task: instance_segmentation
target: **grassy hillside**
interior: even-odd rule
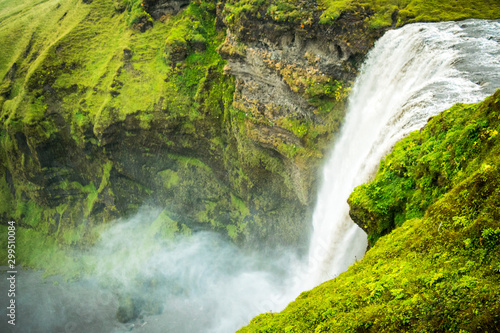
[[[213,17],[194,4],[181,14],[171,19],[165,24],[158,22],[142,34],[134,28],[139,16],[151,20],[146,12],[136,13],[140,1],[128,1],[125,8],[117,8],[113,1],[98,1],[88,4],[77,1],[40,1],[42,9],[28,0],[17,12],[10,8],[19,2],[5,0],[2,4],[7,8],[1,14],[6,23],[0,31],[0,41],[9,47],[0,60],[0,76],[15,66],[15,81],[8,95],[4,97],[7,101],[2,110],[11,119],[18,115],[25,123],[34,124],[43,116],[51,98],[60,100],[59,110],[64,109],[79,127],[89,122],[98,127],[106,127],[111,121],[118,121],[110,114],[112,109],[119,110],[116,116],[121,120],[138,111],[145,113],[169,107],[170,117],[185,116],[190,120],[199,117],[194,99],[200,81],[205,77],[207,69],[213,66],[221,71],[222,60],[215,51],[224,35],[218,35],[215,30]],[[172,52],[171,43],[181,41],[179,48],[189,55],[182,70],[171,66],[169,56]],[[199,38],[203,47],[191,51],[190,41],[194,38]],[[221,112],[219,105],[206,106],[208,112]],[[143,118],[142,123],[146,128],[152,119]],[[174,77],[167,85],[164,81],[166,77]]]
[[[358,218],[372,235],[382,230],[388,231],[398,225],[393,231],[379,239],[363,258],[338,277],[302,294],[281,313],[261,314],[238,332],[454,332],[497,332],[500,325],[500,171],[500,89],[481,103],[469,105],[458,104],[432,119],[422,131],[416,131],[395,146],[393,152],[384,159],[373,182],[356,188],[350,199],[352,208],[362,204],[368,213]],[[386,220],[393,221],[392,227],[388,227]],[[399,215],[391,210],[400,207]],[[378,218],[371,219],[373,211]]]
[[[376,29],[393,26],[401,26],[408,23],[419,22],[443,21],[458,20],[469,18],[475,18],[494,19],[500,16],[500,3],[495,0],[459,0],[449,1],[427,0],[379,0],[375,1],[361,0],[327,0],[311,1],[295,0],[291,1],[273,0],[230,0],[224,5],[228,15],[228,21],[237,23],[244,17],[255,16],[260,19],[261,17],[278,22],[285,22],[294,23],[306,29],[317,23],[329,25],[333,23],[342,15],[350,13],[366,15],[366,22],[371,28]]]
[[[500,3],[495,0],[461,0],[449,1],[427,0],[380,0],[376,1],[356,0],[321,0],[320,3],[325,10],[321,16],[321,23],[330,23],[340,16],[342,12],[349,11],[354,11],[364,8],[374,13],[373,17],[369,19],[370,26],[374,28],[386,27],[391,25],[400,26],[407,23],[420,22],[426,22],[459,20],[469,18],[478,18],[491,19],[498,18],[500,14]]]
[[[214,50],[225,36],[216,34],[212,17],[195,4],[165,24],[159,22],[143,33],[137,30],[137,22],[152,20],[147,13],[138,9],[140,2],[127,1],[121,8],[114,1],[95,1],[90,4],[70,0],[31,2],[2,1],[1,19],[5,20],[0,31],[1,44],[10,46],[1,55],[0,68],[3,78],[0,94],[3,134],[2,138],[3,152],[12,153],[22,145],[14,136],[16,132],[22,132],[31,151],[22,160],[16,161],[13,154],[2,159],[2,164],[14,174],[30,172],[44,167],[43,156],[32,156],[40,145],[49,145],[62,135],[60,125],[68,126],[69,137],[59,142],[83,149],[100,148],[104,133],[111,124],[124,121],[128,117],[136,118],[139,128],[147,130],[152,123],[162,121],[181,125],[179,131],[195,137],[194,122],[220,123],[222,103],[232,98],[231,80],[222,76],[223,61]],[[185,42],[184,48],[188,56],[184,61],[185,70],[172,67],[166,52],[170,50],[166,45],[171,36],[180,35],[189,42],[194,31],[206,41],[202,50],[194,50]],[[102,179],[109,161],[103,160],[95,171]],[[203,85],[204,79],[210,68],[213,82]],[[173,143],[166,133],[159,133],[167,145]],[[219,150],[221,143],[213,141],[214,149]],[[186,141],[177,144],[188,146],[193,143]],[[220,126],[215,126],[211,133],[220,131]],[[75,168],[85,168],[84,163],[79,163]],[[52,154],[45,152],[47,159]],[[14,167],[15,162],[23,162]],[[21,214],[13,214],[17,219]],[[77,170],[82,173],[90,170]],[[196,99],[198,95],[205,97]]]
[[[224,32],[216,32],[214,15],[203,9],[201,4],[193,4],[166,22],[154,22],[141,7],[141,1],[62,1],[1,1],[0,6],[0,44],[8,46],[0,55],[0,106],[1,110],[0,163],[2,202],[0,213],[4,222],[14,218],[26,231],[26,243],[31,238],[32,244],[24,249],[26,254],[18,259],[28,265],[36,262],[27,255],[43,247],[52,248],[54,241],[66,245],[84,244],[93,241],[95,234],[94,226],[135,210],[155,194],[152,186],[159,183],[165,205],[171,207],[175,198],[194,197],[189,188],[195,180],[204,181],[211,179],[214,184],[205,189],[220,198],[225,211],[240,211],[240,201],[232,205],[231,190],[217,182],[212,169],[199,159],[203,155],[220,159],[223,154],[223,113],[230,103],[234,89],[231,78],[223,75],[222,70],[225,62],[215,51],[224,38]],[[174,51],[185,53],[179,65],[173,64],[171,56]],[[227,229],[215,216],[213,229]],[[174,50],[172,41],[184,41]],[[117,147],[115,143],[128,144],[127,148]],[[238,232],[231,229],[232,235],[236,240]],[[238,215],[233,221],[236,226],[240,222]],[[194,155],[196,150],[202,150],[203,154]],[[40,261],[38,267],[49,266]],[[233,168],[238,169],[237,160]]]

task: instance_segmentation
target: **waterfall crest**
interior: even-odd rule
[[[313,231],[309,253],[308,286],[312,287],[345,271],[349,265],[363,256],[367,245],[366,234],[349,218],[346,200],[355,187],[365,182],[375,173],[381,158],[387,154],[396,142],[411,132],[424,126],[428,118],[450,107],[456,102],[471,103],[480,101],[500,86],[500,23],[496,21],[467,20],[458,22],[412,24],[386,33],[369,53],[351,92],[346,119],[323,171],[322,184],[313,217]]]

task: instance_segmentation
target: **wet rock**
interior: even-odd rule
[[[117,310],[116,317],[119,322],[123,323],[127,323],[132,321],[138,319],[141,313],[143,307],[145,303],[144,299],[130,296],[126,296],[121,299]]]

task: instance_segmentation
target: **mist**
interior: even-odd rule
[[[162,211],[156,209],[144,208],[132,218],[118,220],[102,233],[99,241],[89,251],[72,253],[75,258],[84,256],[94,262],[91,274],[84,274],[76,281],[65,282],[61,277],[42,278],[42,272],[22,271],[18,272],[18,330],[7,325],[0,327],[2,332],[127,332],[132,330],[136,332],[233,332],[245,325],[258,313],[281,310],[298,295],[300,288],[299,272],[304,263],[286,250],[279,251],[272,257],[245,252],[215,232],[200,232],[189,235],[179,235],[164,239],[152,223]]]

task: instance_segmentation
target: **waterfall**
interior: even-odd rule
[[[243,251],[214,233],[199,233],[169,241],[158,240],[149,228],[160,212],[146,208],[134,217],[120,221],[101,234],[101,240],[90,249],[69,256],[87,258],[94,269],[93,276],[76,282],[65,282],[62,278],[53,277],[42,283],[41,273],[23,271],[18,286],[20,292],[16,300],[17,313],[24,332],[121,332],[149,333],[170,331],[181,333],[196,332],[223,333],[232,332],[245,325],[257,314],[270,311],[280,311],[301,292],[337,275],[363,256],[367,245],[365,233],[349,219],[346,201],[355,186],[368,180],[374,173],[381,158],[405,135],[425,125],[427,119],[457,102],[476,102],[493,93],[500,85],[500,25],[499,21],[470,20],[461,22],[414,24],[387,32],[370,52],[352,89],[347,116],[324,168],[322,182],[313,219],[314,231],[312,235],[308,261],[304,262],[289,253],[276,253],[264,256]],[[150,301],[152,310],[125,325],[116,321],[116,314],[121,295],[137,299],[141,302]],[[8,279],[0,279],[0,290],[8,290]],[[0,332],[11,332],[4,319],[0,324]]]
[[[322,183],[313,217],[313,233],[309,252],[308,285],[312,287],[345,271],[348,266],[363,256],[367,245],[366,234],[349,218],[346,200],[355,187],[369,180],[376,171],[381,158],[387,154],[396,142],[411,132],[424,126],[428,118],[450,107],[456,102],[471,103],[480,101],[500,86],[500,22],[494,21],[469,20],[458,22],[412,24],[386,33],[376,44],[369,54],[354,85],[349,99],[347,116],[323,171]]]

